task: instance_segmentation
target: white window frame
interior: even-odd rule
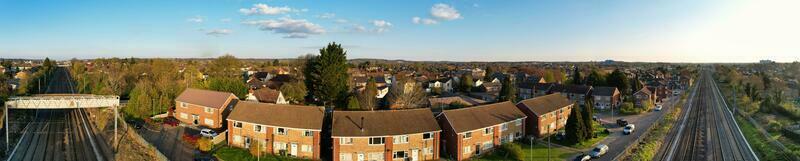
[[[180,118],[184,119],[188,119],[188,114],[186,113],[180,112]]]
[[[472,152],[471,147],[473,146],[464,146],[463,151],[464,151],[464,155],[470,154]]]
[[[184,102],[181,102],[180,104],[182,108],[188,108],[188,103]]]
[[[505,123],[501,124],[501,131],[507,131],[508,129],[508,123]]]
[[[238,128],[241,129],[243,125],[243,123],[238,121],[234,121],[234,126],[233,124],[234,128]]]
[[[309,145],[307,145],[303,144],[302,146],[301,144],[301,151],[304,152],[312,152],[313,150],[313,146]]]
[[[393,140],[392,138],[394,144],[404,144],[409,142],[409,138],[408,135],[399,135],[397,136],[393,136]]]
[[[342,138],[338,138],[340,139],[339,144],[342,145],[352,145],[353,143],[353,138],[343,137]]]
[[[464,139],[470,139],[472,136],[472,132],[467,132],[461,137]]]
[[[515,120],[515,125],[517,126],[521,126],[522,124],[522,119],[517,119],[519,120]]]
[[[204,110],[205,113],[211,113],[209,114],[214,113],[214,109],[209,107],[205,107]]]
[[[287,135],[288,131],[288,129],[284,128],[275,128],[275,134],[278,135]],[[282,131],[284,132],[281,132]]]
[[[352,161],[353,155],[350,153],[340,153],[339,155],[340,161]]]
[[[260,133],[264,131],[263,128],[263,126],[262,125],[254,124],[253,126],[254,132]]]
[[[369,141],[369,145],[384,145],[385,143],[385,138],[383,137],[370,137],[368,141]],[[380,143],[376,143],[372,141],[375,139],[380,140]]]
[[[408,158],[408,152],[404,151],[394,151],[392,154],[393,159],[403,159]],[[402,153],[402,156],[400,156],[400,153]]]
[[[484,134],[483,134],[484,136],[493,134],[494,132],[494,128],[492,127],[486,127],[488,128],[484,128]]]
[[[309,137],[313,137],[313,131],[309,130],[305,130],[303,134],[303,136]]]
[[[428,133],[423,133],[422,136],[423,140],[429,140],[433,139],[434,135],[433,137],[434,133],[430,132],[426,132]],[[427,138],[425,137],[427,134],[428,136]]]

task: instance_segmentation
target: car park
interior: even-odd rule
[[[609,147],[607,145],[603,144],[600,144],[593,148],[589,155],[593,158],[598,158],[603,155],[607,152]]]
[[[635,129],[635,125],[633,124],[629,124],[625,126],[623,130],[623,134],[627,135],[633,133]]]
[[[216,132],[210,129],[202,129],[200,132],[201,136],[206,137],[214,137],[218,134]]]

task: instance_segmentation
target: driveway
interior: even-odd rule
[[[680,98],[679,96],[673,96],[663,101],[661,111],[646,112],[642,114],[636,115],[619,116],[618,114],[611,116],[610,112],[602,112],[597,114],[598,118],[611,133],[611,134],[598,143],[608,145],[609,149],[606,154],[595,160],[607,161],[611,161],[617,156],[623,153],[626,148],[638,138],[642,136],[645,130],[649,128],[660,118],[671,111]],[[622,134],[623,128],[616,124],[616,120],[622,118],[626,119],[630,124],[634,124],[636,128],[632,134],[626,135]],[[588,154],[591,148],[582,150]]]
[[[181,126],[177,126],[173,127],[168,125],[160,125],[163,127],[159,130],[155,130],[144,128],[137,130],[137,134],[138,133],[149,142],[155,146],[162,153],[168,158],[173,161],[189,161],[193,160],[193,155],[195,151],[193,146],[187,143],[182,140],[182,136],[186,128]]]

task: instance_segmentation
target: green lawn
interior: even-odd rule
[[[246,149],[234,148],[225,146],[221,148],[214,152],[214,156],[223,161],[254,161],[259,160],[255,156],[251,155]],[[260,161],[304,161],[303,159],[291,158],[277,156],[265,155],[260,158]]]
[[[512,144],[518,144],[522,147],[525,160],[527,161],[534,160],[547,160],[548,154],[548,149],[546,144],[535,144],[532,149],[529,143],[525,143],[516,142]],[[572,157],[577,153],[557,148],[554,145],[550,150],[550,158],[554,160],[566,160],[573,159],[569,157]],[[486,155],[474,160],[483,161],[503,161],[510,160],[505,158],[506,154],[500,151],[496,151],[488,155]]]
[[[565,141],[567,140],[555,140],[555,138],[551,138],[551,142],[554,143],[578,149],[582,149],[589,148],[593,147],[597,142],[601,141],[606,138],[609,134],[603,132],[606,128],[601,125],[601,124],[597,122],[593,122],[594,133],[596,133],[598,137],[576,144],[571,144],[567,142]]]

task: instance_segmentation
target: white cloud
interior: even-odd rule
[[[368,30],[364,26],[356,24],[353,24],[352,28],[350,29],[354,32],[367,32]]]
[[[194,16],[196,17],[188,18],[187,20],[188,22],[201,23],[205,21],[205,18],[200,16]]]
[[[318,18],[325,19],[330,19],[335,17],[336,15],[333,13],[324,13],[322,14],[317,16]]]
[[[433,19],[427,18],[413,17],[412,20],[413,23],[416,24],[420,24],[429,25],[438,24],[438,21],[437,21]]]
[[[305,38],[311,35],[316,35],[323,34],[326,32],[324,28],[319,25],[310,22],[304,19],[294,19],[286,17],[283,18],[267,20],[262,20],[246,21],[241,23],[248,25],[258,26],[260,30],[267,31],[271,31],[278,34],[285,34],[284,38]]]
[[[260,14],[265,15],[274,15],[287,13],[296,10],[286,6],[280,7],[270,6],[266,4],[260,4],[262,3],[258,4],[254,4],[252,8],[243,8],[239,10],[239,12],[248,15]]]
[[[383,20],[375,20],[371,21],[372,25],[376,27],[374,31],[379,33],[387,31],[393,26],[390,22]]]
[[[430,11],[431,16],[438,19],[445,20],[454,20],[463,18],[459,12],[454,8],[446,4],[438,3],[439,4],[434,4]]]
[[[216,37],[228,35],[232,33],[234,31],[227,29],[217,29],[213,30],[206,32],[206,35],[213,36],[218,36]]]

